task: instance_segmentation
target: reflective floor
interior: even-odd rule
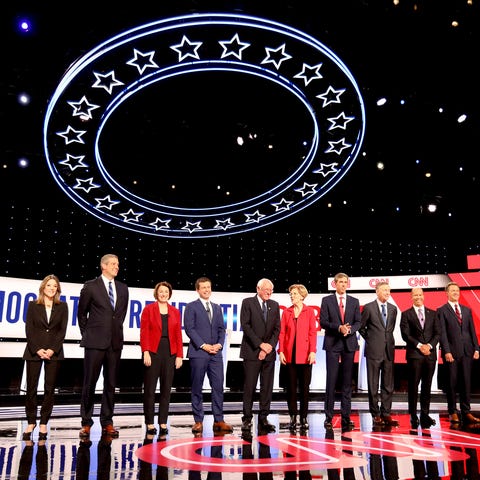
[[[234,433],[223,436],[215,436],[212,431],[213,420],[210,414],[205,418],[203,436],[195,437],[191,431],[193,420],[189,404],[173,404],[169,422],[169,433],[165,436],[146,436],[140,404],[118,404],[115,425],[120,431],[119,438],[102,437],[97,415],[89,441],[80,441],[78,434],[80,426],[78,405],[55,407],[55,416],[50,423],[47,441],[38,441],[38,427],[29,442],[21,437],[27,421],[14,419],[24,417],[23,407],[0,408],[0,480],[21,479],[98,479],[245,480],[283,478],[288,480],[333,479],[403,479],[433,478],[470,479],[479,478],[478,451],[480,447],[480,427],[451,425],[443,405],[434,406],[432,416],[437,423],[429,429],[411,430],[405,404],[401,402],[394,405],[394,416],[400,426],[380,429],[374,428],[365,404],[353,404],[355,429],[341,432],[339,416],[334,418],[333,429],[325,429],[321,403],[315,402],[311,405],[308,431],[289,432],[288,426],[289,418],[283,406],[277,405],[268,420],[276,426],[276,433],[266,434],[258,430],[255,421],[250,434],[241,431],[241,405],[234,403],[225,405],[225,420],[233,425]],[[477,415],[477,404],[472,412]]]

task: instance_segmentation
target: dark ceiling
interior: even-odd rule
[[[462,258],[468,253],[464,241],[479,238],[473,231],[478,209],[479,164],[477,147],[480,129],[480,77],[478,66],[480,38],[480,9],[477,1],[288,1],[213,2],[212,1],[135,2],[126,9],[113,2],[70,4],[60,8],[37,2],[3,5],[1,19],[2,57],[0,118],[2,126],[1,190],[3,226],[11,229],[14,215],[27,232],[25,210],[35,223],[42,216],[50,222],[48,209],[56,208],[55,231],[69,241],[84,225],[93,230],[104,221],[92,217],[70,199],[52,177],[45,158],[42,127],[50,100],[68,67],[100,43],[133,27],[177,15],[217,12],[259,16],[291,26],[318,40],[340,58],[355,78],[365,104],[365,137],[357,160],[339,182],[319,200],[298,213],[265,228],[260,234],[266,238],[293,232],[393,239],[460,242]],[[154,101],[146,96],[121,111],[103,139],[109,169],[120,182],[130,182],[133,194],[185,208],[214,205],[222,201],[214,187],[221,184],[235,202],[269,189],[293,169],[290,158],[299,158],[304,153],[296,146],[310,126],[295,104],[270,87],[254,90],[248,78],[227,82],[205,76],[192,86],[179,83],[159,91]],[[254,131],[259,137],[240,153],[232,148],[231,140],[243,129]],[[5,269],[4,275],[33,275],[22,260],[17,268]],[[29,33],[19,33],[16,22],[23,16],[31,18],[33,25]],[[14,241],[24,243],[28,255],[31,232],[22,239],[17,225]],[[19,106],[16,96],[25,91],[32,97],[30,105]],[[426,212],[427,203],[437,203],[437,213]],[[11,231],[4,231],[2,242],[13,241]],[[28,168],[18,167],[19,158],[29,159]],[[50,270],[42,259],[39,271]],[[43,223],[48,238],[55,234]],[[265,156],[266,150],[272,146],[276,153]],[[383,106],[376,105],[382,96],[387,100]],[[117,237],[122,235],[122,228],[114,227]],[[462,114],[467,115],[463,124],[457,121]],[[70,212],[81,222],[76,226]],[[378,161],[384,164],[383,171],[377,168]]]

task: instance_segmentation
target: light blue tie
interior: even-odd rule
[[[113,289],[111,280],[110,282],[109,280],[109,293],[110,303],[111,303],[113,310],[115,307],[115,301]]]
[[[383,304],[381,305],[382,311],[382,316],[385,326],[386,326],[387,321],[387,317],[386,308],[385,304]]]

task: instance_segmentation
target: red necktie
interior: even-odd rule
[[[457,304],[454,305],[455,313],[456,315],[459,323],[462,324],[462,320],[460,312]]]
[[[341,295],[339,298],[339,305],[341,317],[342,325],[344,322],[345,313],[344,309],[343,298]]]

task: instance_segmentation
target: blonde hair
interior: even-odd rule
[[[290,292],[294,289],[297,289],[300,294],[304,300],[308,295],[308,291],[306,287],[302,284],[292,284],[288,289],[289,293]]]

